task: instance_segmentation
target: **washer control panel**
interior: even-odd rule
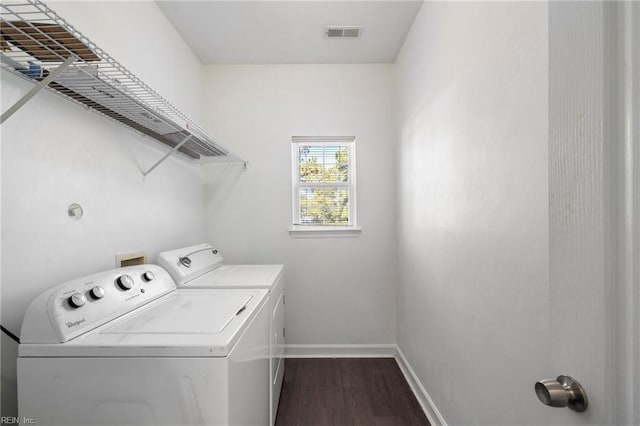
[[[35,333],[30,332],[35,327],[52,327],[58,342],[64,342],[74,338],[111,320],[127,313],[155,299],[176,289],[174,282],[167,272],[159,266],[147,264],[115,269],[73,280],[57,286],[41,296],[41,303],[36,299],[25,313],[25,322],[32,321],[28,318],[38,316],[38,309],[42,310],[46,298],[46,313],[48,320],[39,319],[40,324],[27,324],[27,340],[38,340],[28,335],[46,335],[46,330],[41,330]],[[45,340],[33,343],[46,343]]]

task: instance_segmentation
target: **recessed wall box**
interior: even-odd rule
[[[116,268],[146,264],[146,252],[142,251],[140,252],[121,254],[116,254],[116,260],[115,264]]]

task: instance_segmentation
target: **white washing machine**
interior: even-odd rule
[[[41,425],[173,425],[267,425],[269,421],[269,356],[267,291],[255,289],[219,290],[179,290],[167,272],[156,265],[140,265],[105,272],[67,282],[44,293],[33,301],[26,312],[22,328],[18,362],[18,394],[19,416]]]
[[[283,265],[229,265],[223,264],[223,259],[216,249],[207,243],[164,252],[159,255],[158,264],[167,270],[180,288],[192,288],[212,289],[216,288],[239,289],[264,289],[269,291],[269,298],[270,374],[270,424],[274,425],[282,386],[285,366],[284,356],[285,334],[284,320],[285,322]]]

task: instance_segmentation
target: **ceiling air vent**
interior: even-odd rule
[[[324,34],[328,38],[359,38],[361,34],[362,30],[362,26],[329,26],[325,28]]]

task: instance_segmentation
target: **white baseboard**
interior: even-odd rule
[[[395,358],[410,387],[411,388],[432,426],[447,426],[447,424],[428,393],[417,376],[402,352],[399,347],[396,346],[396,354]]]
[[[367,345],[319,345],[287,344],[285,347],[285,357],[290,358],[363,358],[386,357],[390,358],[395,357],[397,350],[397,345],[393,344]]]

